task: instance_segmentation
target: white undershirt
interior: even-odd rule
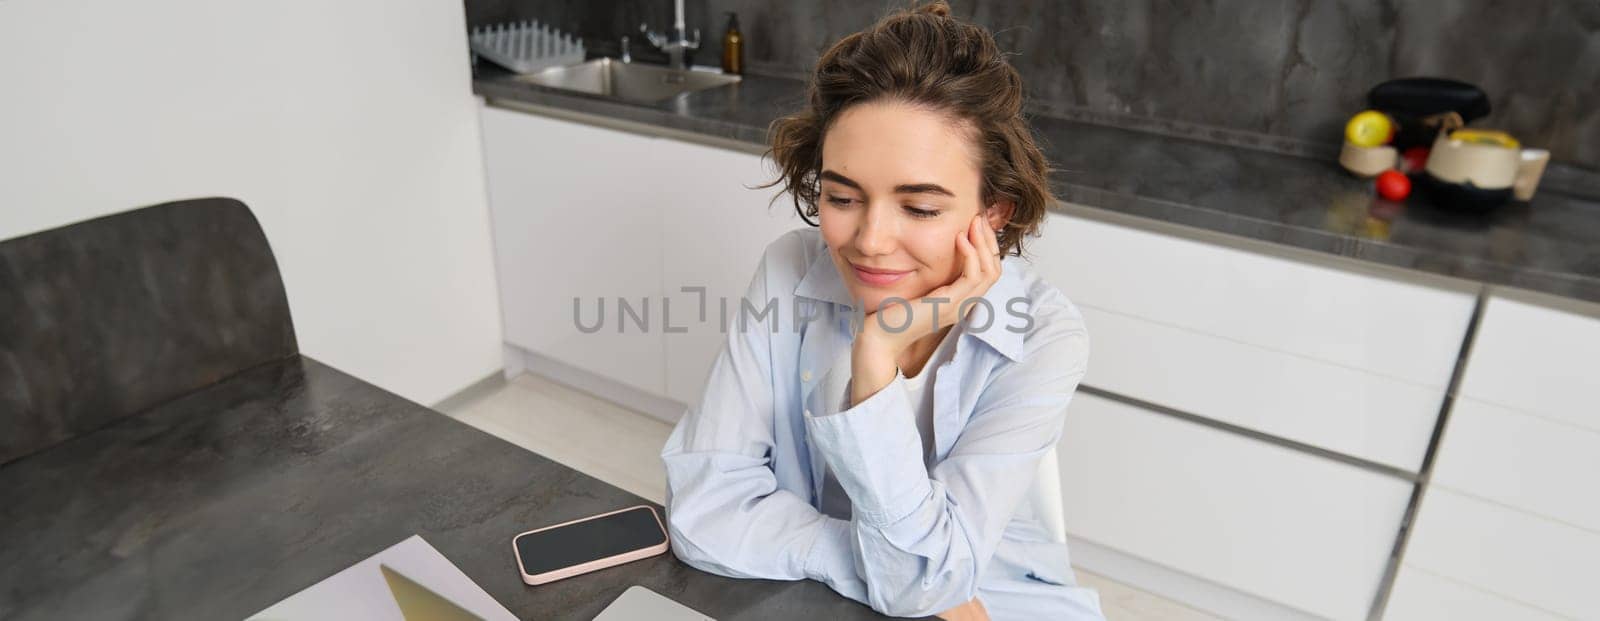
[[[953,358],[954,344],[958,337],[956,327],[951,327],[924,365],[914,377],[906,377],[897,368],[897,374],[903,378],[907,397],[915,416],[915,421],[922,444],[925,468],[931,469],[934,465],[933,432],[934,397],[935,377],[939,367]],[[821,500],[821,513],[841,519],[849,519],[851,504],[848,497],[829,468],[825,468]]]

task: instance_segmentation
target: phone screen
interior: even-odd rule
[[[514,543],[526,574],[536,575],[660,544],[666,540],[666,535],[652,510],[646,506],[633,509],[556,528],[520,535]]]

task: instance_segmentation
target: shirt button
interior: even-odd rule
[[[802,381],[807,382],[811,381],[812,377],[812,374],[810,370],[804,370],[801,374]]]

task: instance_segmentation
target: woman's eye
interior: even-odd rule
[[[850,205],[853,201],[853,199],[830,195],[826,198],[830,204],[842,207]]]
[[[931,218],[937,216],[940,212],[937,210],[922,209],[908,206],[904,209],[914,217],[921,218]]]

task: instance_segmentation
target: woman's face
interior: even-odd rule
[[[866,312],[875,312],[887,298],[915,299],[960,277],[961,264],[956,244],[980,210],[981,173],[973,146],[964,130],[944,116],[897,102],[872,102],[850,106],[837,116],[824,138],[819,202],[820,226],[834,264],[854,299],[863,300]],[[1009,206],[987,210],[987,226],[997,230],[1009,215]]]

